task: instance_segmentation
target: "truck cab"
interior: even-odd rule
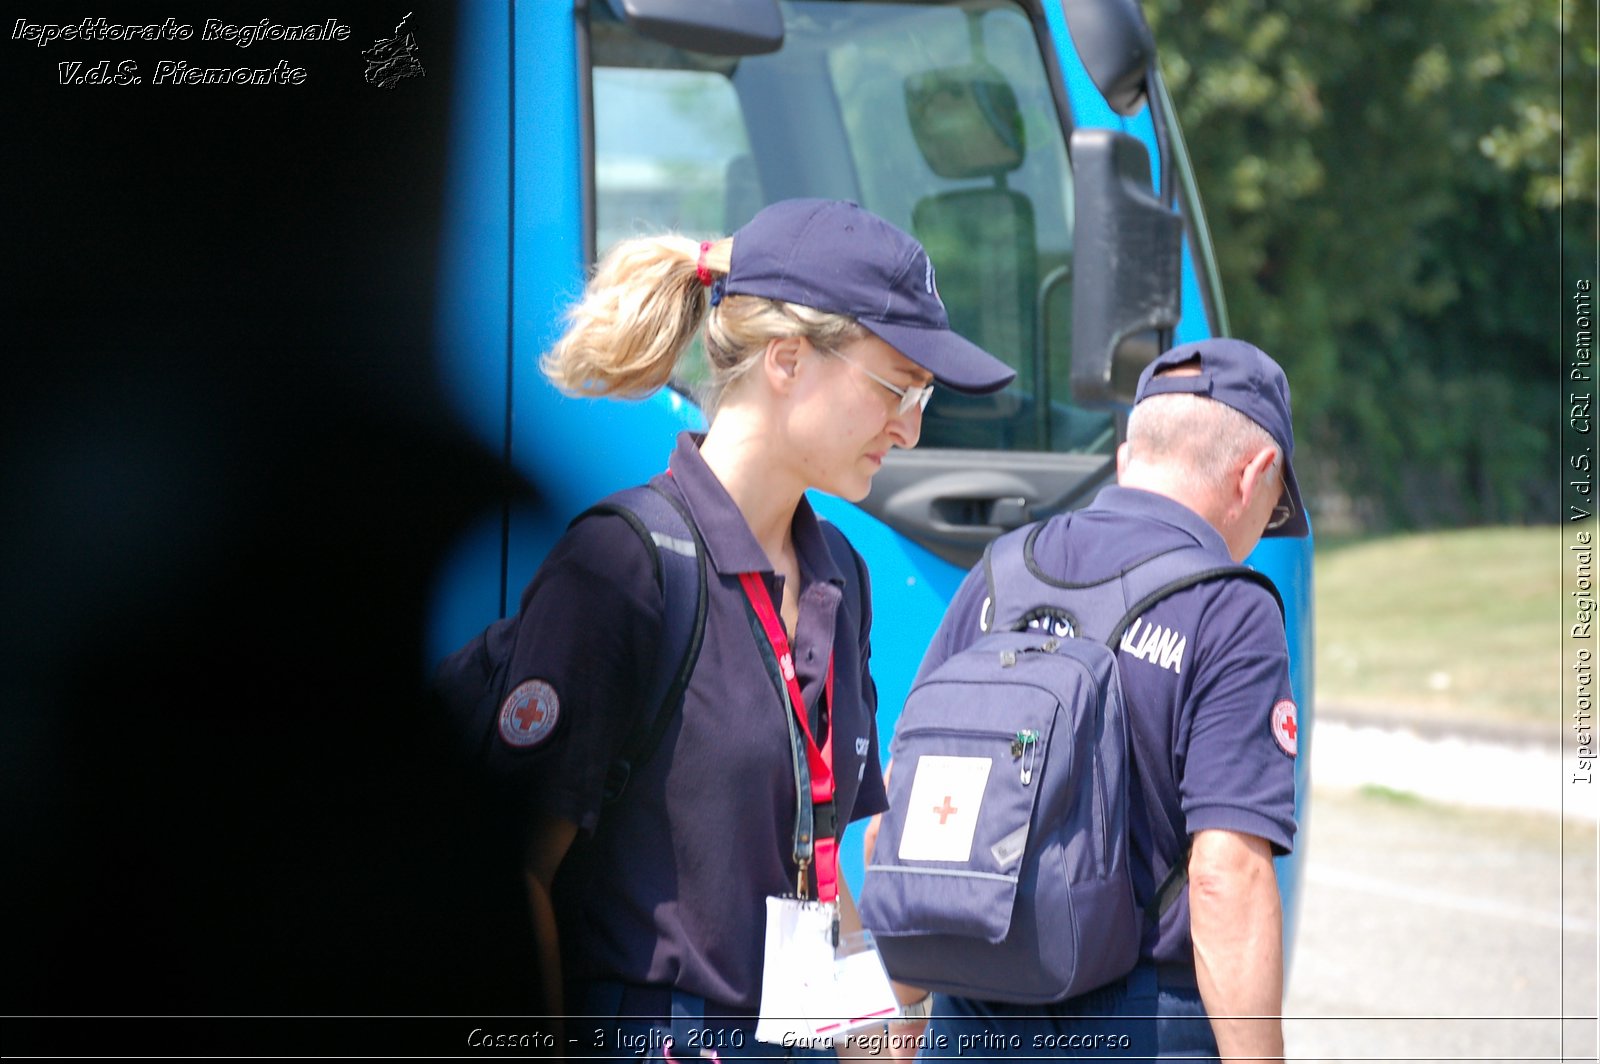
[[[703,427],[696,358],[686,358],[671,388],[641,402],[562,397],[537,369],[597,256],[623,237],[672,229],[701,240],[730,234],[768,203],[801,195],[853,200],[916,236],[928,250],[953,328],[1017,369],[1015,382],[992,396],[935,395],[916,450],[891,453],[862,504],[818,496],[815,508],[843,529],[867,560],[873,587],[873,663],[884,752],[923,652],[963,574],[1001,531],[1086,503],[1111,477],[1138,371],[1165,347],[1230,331],[1193,179],[1137,0],[524,0],[463,8],[437,335],[440,386],[460,421],[538,491],[538,507],[506,506],[462,544],[436,587],[430,646],[441,656],[510,608],[569,519],[602,495],[660,472],[677,431]],[[1303,730],[1311,725],[1311,541],[1266,539],[1249,561],[1274,579],[1286,603],[1293,684]],[[859,827],[845,835],[844,872],[859,887],[862,863]],[[1290,857],[1278,869],[1292,927],[1297,867]],[[1306,758],[1296,768],[1303,826]]]

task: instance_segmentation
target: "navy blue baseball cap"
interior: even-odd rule
[[[1223,337],[1183,344],[1168,350],[1143,370],[1138,384],[1134,405],[1151,396],[1162,394],[1197,394],[1223,403],[1245,415],[1269,433],[1282,453],[1284,490],[1280,506],[1288,507],[1288,519],[1264,532],[1265,537],[1307,536],[1311,530],[1291,462],[1294,446],[1289,386],[1282,368],[1268,355],[1247,342]],[[1166,370],[1193,362],[1199,369],[1198,375],[1161,374]]]
[[[933,375],[938,383],[962,393],[983,394],[1001,389],[1015,377],[1015,371],[983,349],[951,331],[946,311],[937,291],[933,266],[919,241],[852,202],[816,199],[791,199],[769,205],[733,235],[730,270],[723,284],[724,293],[762,296],[851,317]]]

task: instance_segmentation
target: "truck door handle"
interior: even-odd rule
[[[896,491],[883,504],[885,518],[915,529],[925,536],[948,543],[981,544],[1009,529],[1020,526],[1030,520],[1037,490],[1021,478],[1007,472],[964,470],[915,481]]]
[[[951,527],[981,527],[987,529],[1008,529],[1017,527],[1030,521],[1030,502],[1025,496],[1009,495],[998,497],[967,497],[945,496],[934,499],[932,504],[933,513]]]

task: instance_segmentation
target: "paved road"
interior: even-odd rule
[[[1300,920],[1286,1007],[1287,1054],[1296,1061],[1596,1060],[1596,839],[1594,823],[1538,814],[1486,811],[1321,789],[1315,793],[1305,858]],[[1585,1021],[1561,1021],[1563,1016],[1591,1017]]]

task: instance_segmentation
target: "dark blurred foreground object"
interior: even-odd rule
[[[150,43],[12,48],[6,55],[4,310],[8,394],[0,424],[0,777],[3,795],[4,1014],[40,1016],[482,1015],[527,1013],[539,998],[520,869],[503,810],[455,767],[427,690],[423,636],[438,566],[463,529],[516,494],[500,462],[458,433],[442,407],[433,363],[440,221],[451,102],[454,6],[441,3],[341,11],[350,41],[292,46],[310,76],[302,86],[60,87],[55,63],[128,53],[148,68],[166,54]],[[385,90],[365,82],[360,54],[409,10],[426,73]],[[272,65],[291,45],[199,44],[170,46],[195,65]],[[325,22],[327,10],[294,3],[271,17],[287,25]],[[182,5],[159,15],[199,27],[216,12]],[[62,1039],[20,1045],[14,1025],[6,1049],[64,1052]]]

